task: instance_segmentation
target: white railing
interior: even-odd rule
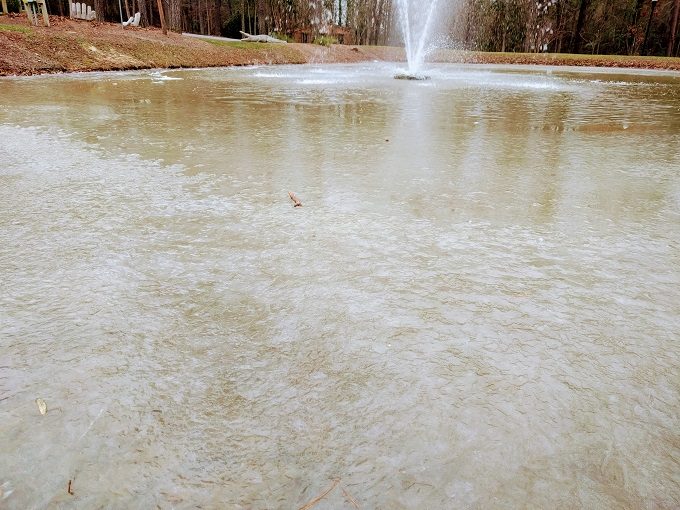
[[[76,2],[70,4],[70,17],[74,19],[79,19],[84,20],[91,21],[96,19],[96,11],[92,9],[92,7],[84,3]]]

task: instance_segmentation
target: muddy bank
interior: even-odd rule
[[[24,75],[66,72],[120,70],[156,68],[206,67],[263,64],[330,63],[348,63],[374,60],[387,61],[404,61],[404,52],[401,48],[336,45],[329,47],[305,44],[271,45],[251,43],[207,41],[170,33],[165,37],[160,30],[153,28],[122,28],[117,24],[78,21],[52,16],[50,27],[31,27],[25,17],[17,15],[0,16],[0,75]],[[506,54],[442,50],[432,57],[434,61],[443,62],[595,66],[680,70],[680,59],[674,58],[545,54]]]

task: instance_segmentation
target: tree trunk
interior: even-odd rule
[[[153,23],[153,11],[150,4],[149,0],[136,0],[137,4],[137,11],[135,12],[140,12],[140,26],[146,27],[147,26],[151,26]]]
[[[149,22],[145,4],[146,0],[133,0],[133,12],[135,9],[135,3],[136,5],[136,12],[140,12],[140,26],[145,27],[149,25]]]
[[[676,37],[678,21],[679,16],[680,12],[680,0],[675,0],[674,7],[671,24],[670,33],[670,38],[667,51],[667,56],[672,58],[674,49]]]
[[[644,0],[637,0],[636,3],[635,12],[633,22],[635,26],[639,20],[642,8],[644,4]]]
[[[221,0],[215,0],[213,10],[213,23],[214,31],[215,35],[222,36],[222,4]]]
[[[588,5],[588,0],[581,0],[579,10],[575,32],[575,41],[573,45],[572,51],[575,53],[581,53],[582,44],[583,40],[583,31],[585,23],[586,12]]]
[[[168,0],[168,25],[171,31],[178,32],[182,32],[181,2],[181,0]]]
[[[557,42],[555,50],[557,53],[561,52],[563,36],[563,31],[561,26],[562,24],[562,2],[558,1],[556,7],[556,20],[555,27],[556,27],[555,31],[557,38]]]
[[[104,0],[94,0],[94,9],[96,12],[96,17],[97,21],[104,21],[105,17],[105,4]]]
[[[167,29],[164,11],[163,4],[163,0],[157,0],[160,21],[163,34],[163,35],[167,35]]]

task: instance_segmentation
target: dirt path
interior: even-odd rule
[[[25,75],[62,72],[118,70],[153,68],[202,67],[260,64],[344,63],[379,60],[384,61],[403,61],[404,54],[401,48],[335,45],[331,47],[303,44],[272,45],[255,43],[208,41],[173,33],[163,36],[160,30],[152,28],[121,28],[119,24],[77,21],[55,16],[50,17],[51,27],[31,27],[23,15],[0,16],[0,75]],[[432,60],[443,62],[531,64],[627,67],[680,70],[680,59],[550,54],[505,54],[441,50]]]

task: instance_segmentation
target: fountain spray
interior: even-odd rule
[[[404,39],[408,68],[406,73],[400,73],[395,77],[403,79],[428,79],[421,71],[426,54],[427,44],[431,36],[431,32],[439,0],[397,0],[397,7],[400,25]]]

